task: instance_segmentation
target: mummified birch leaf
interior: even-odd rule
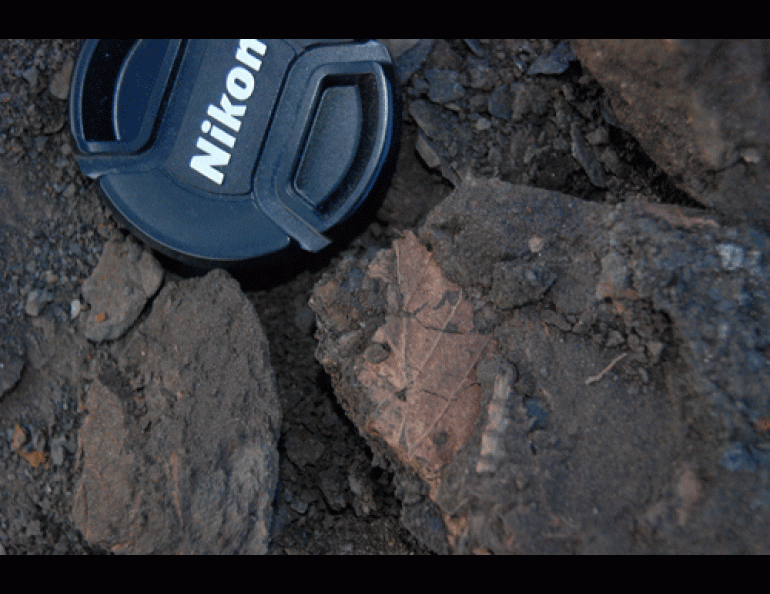
[[[490,338],[473,332],[473,313],[471,305],[463,298],[461,288],[445,278],[433,257],[412,233],[407,232],[402,239],[395,241],[397,286],[401,296],[401,310],[387,316],[385,324],[376,331],[373,341],[390,346],[390,355],[379,363],[365,362],[358,378],[372,402],[366,425],[367,431],[381,437],[404,462],[415,468],[425,480],[436,479],[470,436],[478,414],[481,389],[476,380],[476,365]]]

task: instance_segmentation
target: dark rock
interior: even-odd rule
[[[530,265],[520,265],[509,262],[496,262],[493,271],[492,299],[499,308],[509,308],[518,307],[538,301],[553,284],[556,280],[556,274],[537,263]]]
[[[447,534],[441,512],[435,504],[428,500],[424,500],[417,504],[403,506],[401,516],[403,525],[436,554],[448,554],[450,551],[447,540]]]
[[[510,86],[512,97],[512,109],[511,120],[515,122],[521,121],[530,116],[538,117],[543,115],[547,112],[549,103],[549,98],[545,91],[539,87],[523,84],[525,83],[515,83]]]
[[[459,100],[465,96],[465,90],[459,81],[459,73],[453,70],[433,69],[425,70],[425,76],[430,86],[428,94],[431,101],[441,104]]]
[[[69,58],[62,66],[51,78],[49,85],[49,92],[56,98],[63,101],[69,98],[70,81],[74,65],[74,60]]]
[[[500,79],[496,70],[483,63],[477,63],[470,68],[468,72],[468,84],[471,88],[486,91],[490,91],[499,83]]]
[[[365,470],[359,462],[352,466],[348,475],[348,486],[353,496],[353,500],[352,504],[356,515],[360,517],[369,516],[378,509],[378,505],[374,495],[375,487],[369,474]]]
[[[394,66],[399,83],[403,85],[407,83],[411,77],[423,64],[428,57],[434,44],[434,39],[422,39],[409,49],[405,51],[396,58]]]
[[[570,46],[568,41],[561,41],[553,50],[547,54],[539,57],[532,63],[526,73],[532,75],[542,74],[549,75],[561,74],[567,70],[571,62],[577,59]]]
[[[491,115],[503,120],[508,120],[511,115],[511,97],[507,85],[501,85],[497,87],[490,93],[488,101],[488,110]]]
[[[420,130],[415,145],[415,149],[425,163],[430,169],[434,169],[438,167],[442,164],[442,160],[432,143],[431,143]]]
[[[767,288],[770,284],[770,237],[746,226],[723,228],[713,219],[690,209],[685,217],[681,212],[649,206],[645,210],[656,215],[626,217],[615,222],[609,232],[609,241],[613,248],[602,260],[602,278],[597,295],[651,299],[656,308],[666,312],[673,320],[677,332],[684,344],[681,354],[690,367],[692,387],[719,411],[712,427],[721,437],[730,436],[733,440],[751,443],[760,439],[751,420],[767,417],[770,409],[770,372],[768,368],[766,344],[770,344],[769,324],[770,310]]]
[[[444,538],[453,552],[712,552],[720,550],[770,551],[764,527],[770,519],[770,508],[750,505],[769,487],[767,473],[757,472],[769,457],[765,434],[770,423],[770,379],[766,350],[770,317],[767,292],[770,239],[751,228],[729,228],[695,211],[657,205],[604,206],[537,189],[469,178],[428,216],[418,235],[431,252],[422,251],[409,235],[375,256],[355,290],[346,285],[350,264],[317,284],[311,304],[318,316],[318,357],[332,377],[338,398],[377,456],[388,459],[398,477],[411,476],[418,486],[402,493],[404,523],[423,543],[440,552]],[[351,308],[368,301],[373,280],[388,297],[385,311],[358,309],[355,326],[348,323]],[[471,338],[482,331],[491,340],[480,355]],[[370,356],[373,344],[387,345],[386,358]],[[447,373],[460,385],[454,394],[446,395]],[[730,535],[720,544],[700,536],[715,533]],[[470,375],[479,392],[468,391],[460,381]],[[474,329],[467,328],[464,309],[473,308]],[[451,305],[459,313],[448,321],[441,312]],[[709,490],[703,489],[700,476],[709,476]],[[425,344],[434,345],[431,356],[423,356]],[[464,354],[449,362],[449,350]],[[430,314],[432,326],[418,320]]]
[[[38,80],[38,76],[39,72],[36,66],[33,65],[28,68],[22,72],[22,76],[29,83],[30,87],[35,88]]]
[[[770,160],[770,96],[766,74],[770,60],[770,44],[767,40],[573,40],[572,45],[581,62],[597,79],[609,94],[616,116],[637,139],[648,154],[671,176],[678,186],[696,200],[733,218],[770,228]]]
[[[584,295],[592,291],[600,268],[587,251],[597,238],[591,238],[590,229],[580,232],[581,218],[597,216],[597,205],[559,194],[559,200],[552,200],[553,192],[530,187],[479,181],[466,184],[464,191],[456,191],[431,212],[419,236],[432,245],[435,258],[449,279],[463,286],[479,285],[491,288],[503,307],[513,306],[542,295],[547,291],[563,311],[582,312],[590,305]],[[512,295],[505,294],[502,284],[494,285],[495,274],[500,279],[508,278]],[[561,236],[571,237],[578,243],[573,245],[557,240]]]
[[[79,434],[79,458],[84,468],[75,492],[72,520],[88,541],[117,552],[137,554],[180,553],[266,553],[278,465],[277,444],[280,414],[273,375],[269,362],[267,343],[253,307],[241,292],[237,283],[224,271],[214,271],[202,278],[170,283],[157,296],[149,317],[121,348],[117,368],[104,367],[86,392],[85,405],[88,411]],[[137,375],[152,379],[137,390],[131,381]]]
[[[115,339],[123,335],[135,321],[148,301],[159,290],[163,277],[163,269],[151,253],[131,238],[127,238],[124,242],[110,241],[106,243],[100,260],[90,277],[83,284],[82,291],[85,298],[91,305],[85,324],[85,337],[95,342]]]
[[[483,58],[485,54],[484,50],[481,45],[477,39],[462,39],[468,47],[473,53],[476,57]]]
[[[445,39],[436,39],[431,52],[426,63],[426,68],[433,68],[453,70],[459,70],[462,64],[462,57],[452,49],[450,44]]]
[[[573,123],[570,129],[572,153],[575,158],[582,167],[588,176],[592,184],[600,188],[607,188],[607,180],[601,165],[596,158],[592,150],[585,140],[576,123]]]
[[[7,354],[7,358],[0,363],[0,398],[8,391],[9,391],[17,384],[21,377],[22,372],[25,365],[25,359],[16,355],[11,354]]]
[[[439,108],[421,100],[417,100],[412,102],[409,107],[409,112],[411,116],[423,132],[430,138],[438,137],[444,129],[444,122],[442,118],[442,112]]]

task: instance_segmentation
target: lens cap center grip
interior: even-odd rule
[[[70,95],[70,124],[82,173],[97,180],[100,191],[119,219],[155,249],[187,264],[205,267],[227,266],[268,258],[287,249],[293,241],[306,251],[317,252],[331,243],[326,232],[348,220],[364,204],[395,145],[396,114],[392,64],[387,48],[375,41],[262,39],[206,40],[121,40],[99,39],[84,42],[74,69]]]

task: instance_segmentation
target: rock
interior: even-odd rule
[[[510,118],[512,110],[511,107],[511,98],[509,90],[506,85],[501,85],[497,87],[490,93],[488,101],[488,110],[491,115],[500,119],[505,120],[511,119]]]
[[[577,59],[570,46],[568,41],[562,41],[548,54],[540,56],[532,63],[527,71],[528,75],[544,74],[547,75],[561,74],[568,69],[571,62]]]
[[[441,109],[422,100],[412,101],[409,107],[409,113],[420,128],[429,138],[435,138],[439,136],[443,130],[444,124]]]
[[[715,414],[711,428],[722,440],[728,436],[747,447],[764,440],[755,427],[757,418],[770,418],[770,372],[765,344],[769,341],[770,302],[766,289],[770,284],[770,237],[748,226],[727,227],[695,210],[671,209],[649,205],[634,217],[625,217],[614,222],[608,233],[608,241],[612,248],[601,260],[602,266],[600,294],[613,298],[650,299],[656,309],[663,311],[672,318],[677,334],[684,343],[680,353],[690,369],[689,379],[692,389],[708,402]]]
[[[359,459],[358,463],[354,463],[350,469],[347,483],[353,498],[352,506],[357,517],[362,517],[368,516],[378,510],[378,501],[375,495],[377,488],[366,468]],[[366,466],[369,466],[368,461]]]
[[[395,264],[377,260],[369,270],[373,278],[389,284],[391,289],[398,292],[400,307],[390,312],[371,340],[386,347],[390,354],[387,359],[378,363],[364,362],[357,375],[369,401],[362,403],[361,412],[366,411],[360,425],[368,427],[369,434],[385,441],[406,465],[411,466],[426,481],[432,480],[468,439],[478,407],[479,391],[475,381],[475,365],[489,344],[489,337],[473,332],[472,305],[462,297],[459,287],[444,277],[434,259],[414,235],[408,232],[395,245]],[[391,264],[399,270],[398,278],[394,279],[388,274]]]
[[[415,145],[416,150],[422,159],[429,168],[434,169],[438,167],[443,163],[435,148],[422,132],[423,131],[419,131]]]
[[[452,281],[464,287],[476,285],[511,303],[502,307],[515,307],[547,293],[561,311],[577,314],[589,308],[595,299],[587,294],[594,290],[599,267],[589,249],[598,239],[592,227],[581,227],[583,218],[598,216],[599,210],[594,204],[560,194],[530,187],[478,182],[466,187],[466,191],[454,193],[435,208],[429,216],[430,223],[421,230],[420,237],[433,246],[433,253],[444,274]],[[450,243],[445,229],[458,228],[456,240]],[[571,245],[555,238],[564,235],[579,243]],[[506,295],[501,280],[511,282],[511,295]],[[504,211],[501,203],[512,210]]]
[[[572,154],[585,171],[593,185],[602,188],[607,187],[607,180],[602,167],[596,158],[590,147],[586,142],[576,123],[573,122],[570,129]]]
[[[463,59],[459,54],[452,49],[450,44],[445,39],[436,39],[426,64],[426,68],[434,68],[454,70],[459,71],[462,65]]]
[[[433,69],[425,70],[425,76],[430,86],[428,95],[431,101],[441,104],[459,100],[465,96],[465,90],[459,81],[459,74],[456,70]]]
[[[315,317],[313,313],[307,305],[306,296],[302,295],[295,298],[294,302],[295,312],[293,319],[295,326],[305,335],[311,335],[313,327],[315,323]]]
[[[770,42],[761,40],[572,40],[572,46],[584,67],[588,68],[609,94],[616,116],[637,139],[646,152],[670,175],[679,187],[700,203],[714,208],[738,221],[747,221],[770,229],[770,102],[769,84],[766,75],[770,61]]]
[[[528,85],[521,83],[515,83],[511,85],[512,105],[511,121],[516,122],[522,121],[530,117],[538,117],[544,115],[547,111],[549,103],[549,99],[546,93],[540,87]]]
[[[422,501],[417,504],[403,506],[401,516],[402,524],[424,544],[433,551],[439,554],[448,554],[450,550],[448,545],[446,529],[440,510],[432,501]]]
[[[453,185],[459,184],[460,178],[450,165],[447,158],[446,149],[442,149],[445,154],[438,154],[437,145],[445,145],[446,140],[451,137],[455,128],[448,114],[437,105],[423,100],[416,100],[409,105],[409,114],[421,130],[416,143],[416,147],[427,163],[437,163],[442,175]],[[413,202],[414,196],[408,201]]]
[[[38,153],[42,153],[44,150],[48,140],[48,136],[42,135],[35,138],[35,148]]]
[[[496,70],[484,64],[476,64],[468,70],[468,85],[474,89],[488,91],[492,90],[499,82],[499,75]]]
[[[70,81],[74,65],[74,60],[69,58],[62,66],[52,77],[49,86],[49,92],[55,97],[60,100],[67,100],[69,95]]]
[[[719,463],[722,467],[735,472],[756,472],[758,468],[757,462],[752,455],[751,451],[742,444],[733,444],[725,449],[724,454]]]
[[[38,80],[38,76],[39,72],[36,66],[33,65],[28,68],[22,72],[22,77],[29,83],[30,87],[35,88]]]
[[[155,299],[151,313],[137,332],[115,344],[118,365],[101,369],[87,391],[84,404],[87,412],[78,436],[78,456],[83,469],[75,490],[72,521],[88,541],[116,552],[134,554],[266,553],[278,468],[277,439],[281,423],[279,405],[265,337],[253,308],[233,278],[220,269],[201,278],[169,283]]]
[[[7,354],[6,359],[0,362],[0,399],[7,392],[11,390],[19,381],[25,364],[25,359],[15,355]]]
[[[52,440],[50,447],[51,463],[55,466],[61,466],[64,462],[66,451],[66,439],[63,435],[59,435]]]
[[[101,257],[91,276],[83,284],[82,293],[91,306],[85,322],[85,337],[95,342],[115,339],[123,335],[138,317],[147,302],[159,290],[163,277],[163,269],[151,253],[129,237],[123,242],[113,240],[106,243]]]
[[[770,307],[763,287],[769,286],[770,238],[748,227],[729,227],[696,211],[658,205],[601,205],[534,188],[469,178],[430,214],[416,236],[409,233],[369,260],[347,260],[316,284],[310,304],[318,316],[318,358],[330,374],[338,398],[378,458],[388,459],[401,483],[411,475],[418,484],[403,493],[403,523],[435,552],[545,553],[770,551],[765,527],[770,520],[770,507],[750,504],[770,487],[770,456],[765,445],[770,416],[770,368],[765,350],[770,341]],[[719,544],[704,534],[730,535]],[[708,476],[709,490],[699,485]]]
[[[379,39],[378,41],[386,45],[393,59],[396,60],[403,54],[417,45],[420,39]]]
[[[415,44],[398,55],[394,60],[394,67],[398,81],[402,85],[406,84],[414,73],[420,68],[427,58],[430,53],[434,43],[434,39],[421,39]],[[387,44],[391,47],[397,47],[393,44]],[[394,41],[392,40],[382,40],[385,41]]]
[[[39,316],[44,307],[53,300],[52,296],[48,292],[40,290],[31,290],[27,296],[25,304],[25,312],[30,316],[35,317]]]

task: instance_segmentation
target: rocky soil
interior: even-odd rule
[[[374,219],[351,243],[306,258],[274,278],[234,278],[221,270],[192,278],[130,237],[113,219],[92,185],[76,168],[67,125],[67,85],[79,44],[78,40],[3,40],[0,44],[0,213],[0,553],[253,553],[768,552],[770,519],[769,274],[766,48],[761,42],[628,42],[468,40],[388,40],[402,86],[404,125],[399,159]]]

